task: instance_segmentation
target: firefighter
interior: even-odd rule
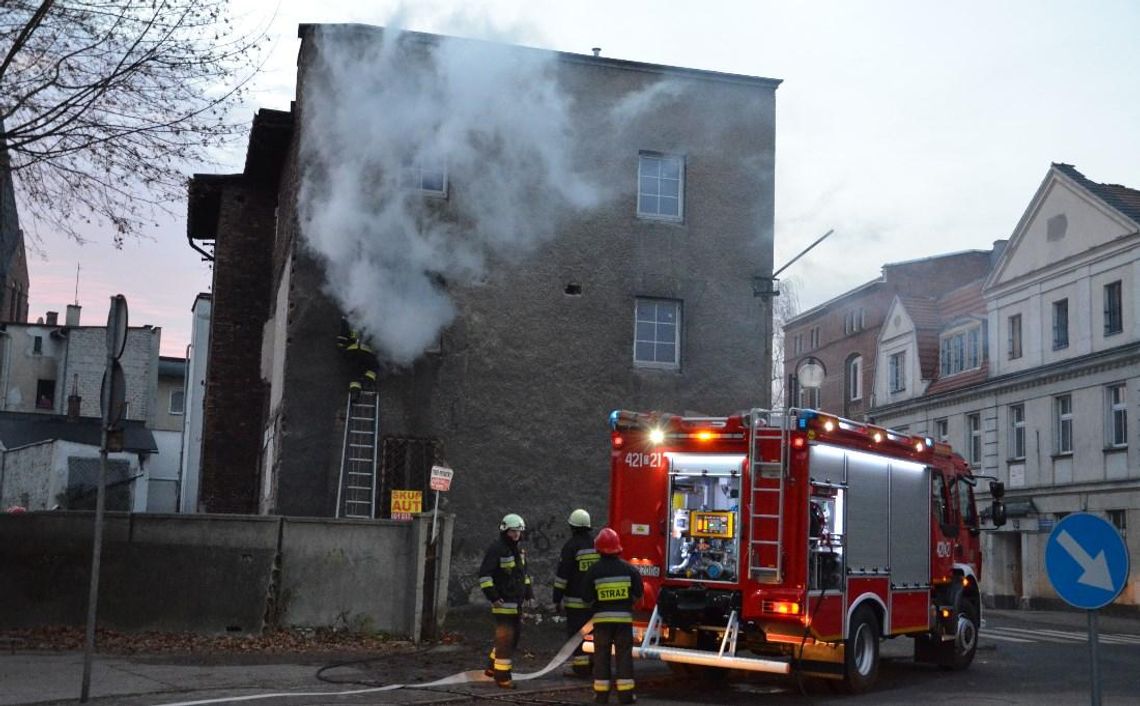
[[[519,514],[509,513],[503,517],[499,525],[499,537],[487,550],[479,570],[479,585],[491,605],[495,625],[494,644],[485,674],[493,678],[500,688],[515,689],[512,679],[512,656],[519,642],[523,606],[533,607],[534,601],[531,579],[527,571],[525,552],[519,545],[525,530],[525,522]]]
[[[611,685],[611,648],[616,662],[616,687],[619,703],[627,704],[636,702],[632,650],[632,607],[643,594],[641,575],[634,567],[620,558],[622,550],[618,534],[608,526],[599,532],[594,545],[600,556],[584,577],[586,598],[593,608],[594,663],[593,670],[595,703],[607,704]]]
[[[556,612],[565,611],[567,638],[574,636],[589,620],[591,612],[584,599],[584,578],[587,571],[599,558],[591,532],[591,517],[585,509],[576,509],[569,515],[568,522],[571,529],[571,536],[562,547],[552,594],[553,607]],[[589,676],[591,669],[590,657],[581,650],[583,645],[579,644],[572,657],[570,670],[566,676]]]
[[[345,353],[355,369],[354,373],[355,377],[349,382],[349,393],[355,397],[364,389],[374,390],[378,372],[378,362],[373,350],[362,340],[357,330],[353,329],[347,320],[342,317],[340,323],[340,332],[337,339],[338,349]]]

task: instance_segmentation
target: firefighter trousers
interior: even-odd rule
[[[592,616],[592,611],[589,609],[565,607],[566,619],[566,631],[568,639],[579,632]],[[571,659],[571,667],[574,673],[587,677],[591,672],[591,663],[590,656],[585,653],[580,642]]]
[[[593,686],[597,702],[604,702],[611,689],[611,676],[613,676],[620,703],[632,703],[634,699],[634,681],[632,647],[633,637],[631,623],[595,623],[593,630],[594,641]],[[611,648],[613,653],[616,675],[611,675]]]
[[[512,657],[518,645],[521,633],[521,614],[494,614],[495,626],[494,645],[490,655],[488,670],[492,672],[494,680],[501,685],[512,683]]]

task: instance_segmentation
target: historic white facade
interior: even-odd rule
[[[1027,208],[996,266],[972,298],[969,285],[938,300],[896,300],[880,337],[872,417],[878,423],[947,440],[981,472],[1006,482],[1010,522],[989,535],[983,592],[997,604],[1030,606],[1058,600],[1045,573],[1043,554],[1048,535],[1058,518],[1082,510],[1104,516],[1121,531],[1133,556],[1140,556],[1140,427],[1137,405],[1140,389],[1140,190],[1091,182],[1070,165],[1054,163]],[[1134,562],[1131,579],[1116,603],[1140,605],[1140,565]],[[891,379],[890,357],[900,353],[918,359],[902,369],[908,380]],[[916,323],[931,320],[930,311],[936,311],[936,334]]]

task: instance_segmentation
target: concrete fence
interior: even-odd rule
[[[446,611],[453,515],[440,515],[436,546],[428,546],[432,523],[431,514],[416,515],[411,522],[225,515],[171,515],[106,513],[98,614],[99,626],[123,630],[190,631],[208,633],[257,633],[268,627],[307,627],[334,626],[406,636],[416,641],[439,633]],[[93,534],[93,512],[54,512],[0,515],[0,628],[85,624]]]

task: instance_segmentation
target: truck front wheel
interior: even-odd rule
[[[879,667],[879,641],[880,631],[877,618],[873,610],[865,605],[856,610],[852,617],[845,646],[845,675],[843,683],[843,690],[851,694],[856,694],[868,691],[876,681]]]
[[[971,599],[963,598],[961,604],[956,627],[955,638],[952,644],[953,652],[944,662],[944,666],[953,670],[963,670],[970,666],[974,658],[977,649],[980,619],[978,605]]]

